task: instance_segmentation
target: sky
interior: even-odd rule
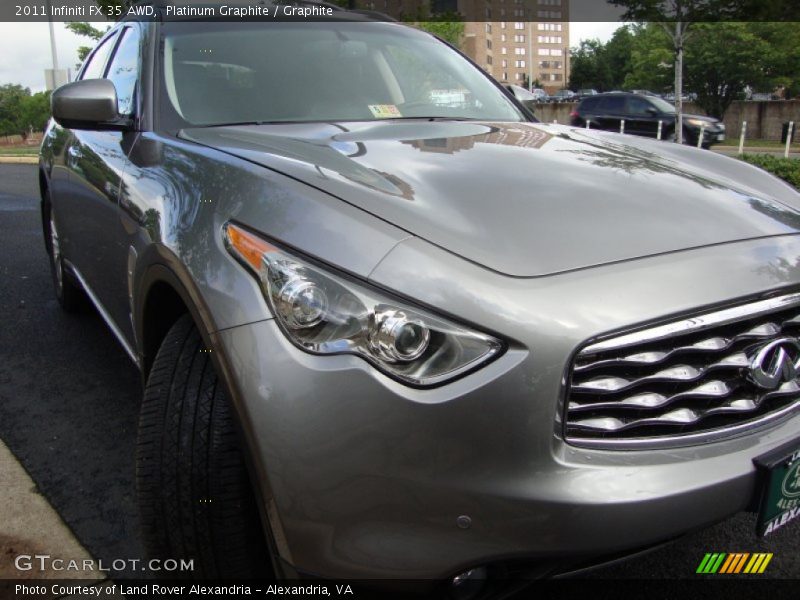
[[[52,66],[48,24],[28,22],[20,23],[0,22],[0,85],[8,83],[17,83],[29,88],[34,92],[41,91],[45,88],[44,70]],[[91,45],[90,40],[75,35],[68,31],[62,23],[56,23],[55,28],[58,59],[60,68],[75,68],[78,59],[77,48],[82,45]],[[598,38],[602,41],[608,40],[621,23],[596,22],[578,23],[570,23],[570,46],[576,46],[581,39]]]
[[[0,21],[0,84],[17,83],[29,88],[34,92],[45,90],[45,81],[44,70],[52,66],[48,23],[31,22],[13,23]],[[91,45],[91,40],[77,36],[68,31],[62,23],[55,23],[56,45],[59,64],[59,68],[72,68],[74,72],[78,57],[77,48],[82,45]]]

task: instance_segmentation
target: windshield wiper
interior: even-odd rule
[[[392,117],[381,119],[375,119],[373,120],[388,121],[416,120],[439,121],[481,121],[485,119],[466,117],[458,117],[436,116],[402,116],[400,117]]]
[[[245,121],[241,122],[217,123],[210,124],[196,125],[191,125],[191,128],[207,128],[220,127],[243,126],[273,124],[282,123],[279,121]]]

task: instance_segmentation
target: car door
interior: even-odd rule
[[[81,191],[83,177],[73,171],[82,167],[82,149],[75,142],[75,130],[68,130],[55,123],[54,130],[59,130],[59,137],[64,145],[63,152],[63,166],[67,176],[56,180],[51,177],[52,197],[56,225],[58,230],[63,253],[72,265],[76,267],[85,263],[88,250],[82,240],[86,234],[82,217],[83,199]],[[102,78],[108,61],[118,39],[118,31],[114,31],[105,37],[88,57],[78,76],[78,80]]]
[[[70,174],[70,189],[67,233],[70,237],[70,260],[86,288],[117,329],[117,333],[131,340],[132,330],[127,292],[127,251],[118,205],[122,175],[128,159],[127,155],[138,133],[133,129],[126,131],[96,130],[73,130],[66,153],[66,161]],[[140,49],[141,33],[139,24],[131,23],[121,28],[113,42],[113,51],[102,70],[98,70],[90,63],[82,75],[83,80],[95,75],[111,80],[117,89],[119,115],[130,117],[135,123],[137,79],[140,68]]]
[[[659,112],[654,105],[645,98],[634,96],[627,97],[626,118],[626,132],[637,135],[649,137],[656,137]]]
[[[590,121],[590,127],[599,127],[596,121],[597,115],[597,111],[599,99],[592,97],[585,97],[579,104],[574,114],[577,115],[578,119],[573,119],[573,125],[584,126],[586,122]]]
[[[621,121],[624,117],[625,105],[625,97],[620,95],[614,95],[612,96],[601,96],[597,110],[597,114],[596,118],[598,128],[610,131],[619,131]]]

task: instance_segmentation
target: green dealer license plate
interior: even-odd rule
[[[795,442],[791,445],[782,447],[768,454],[758,458],[754,461],[761,475],[760,479],[762,488],[760,507],[757,522],[757,533],[762,536],[767,535],[777,530],[790,521],[800,516],[800,442]]]

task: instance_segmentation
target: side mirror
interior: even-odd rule
[[[656,116],[658,114],[658,110],[657,109],[653,107],[650,107],[646,109],[646,111],[647,113],[652,116]]]
[[[117,95],[114,83],[106,79],[88,79],[67,84],[54,91],[51,97],[51,105],[53,118],[62,126],[74,129],[125,129],[130,123],[129,119],[121,118],[118,113]]]

